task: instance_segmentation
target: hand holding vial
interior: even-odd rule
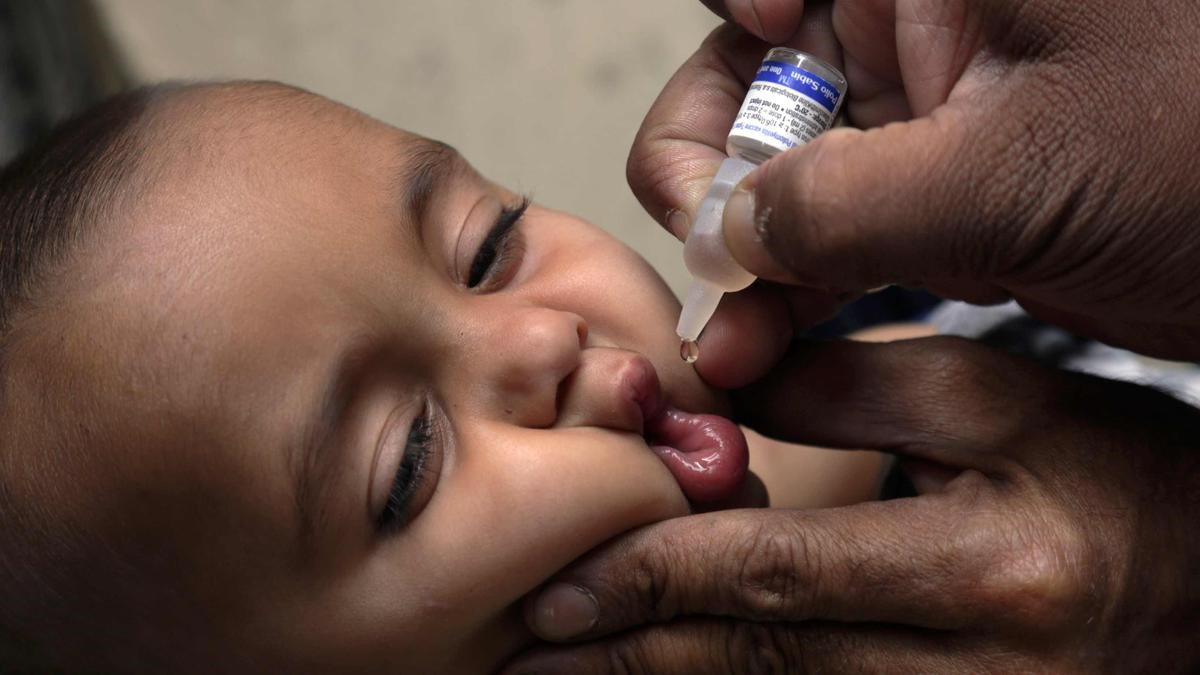
[[[844,109],[847,126],[771,159],[742,182],[724,210],[724,238],[736,261],[758,277],[801,287],[827,301],[802,303],[825,314],[836,299],[894,282],[925,287],[946,297],[986,303],[1014,297],[1033,314],[1082,334],[1159,357],[1200,357],[1200,267],[1193,262],[1200,258],[1200,136],[1194,132],[1200,103],[1200,54],[1188,46],[1200,41],[1200,7],[1183,0],[1136,5],[1045,0],[1033,2],[843,2],[810,5],[801,17],[802,2],[710,2],[705,3],[743,24],[720,27],[678,71],[647,116],[628,161],[629,182],[646,208],[682,240],[694,218],[702,196],[724,154],[725,138],[765,50],[776,43],[810,52],[844,71],[850,86]],[[745,375],[720,372],[720,346],[705,339],[702,375],[744,380]],[[721,325],[731,344],[744,345],[748,329]],[[801,325],[824,317],[792,312]]]
[[[716,309],[724,293],[740,291],[754,282],[754,276],[737,263],[728,250],[722,230],[722,216],[727,202],[738,183],[764,161],[778,154],[812,141],[832,126],[845,95],[846,83],[844,76],[834,68],[812,56],[789,48],[774,48],[767,53],[747,93],[728,135],[726,147],[729,156],[723,160],[702,201],[686,240],[684,260],[694,279],[685,296],[677,330],[684,360],[691,364],[698,359],[697,339]]]

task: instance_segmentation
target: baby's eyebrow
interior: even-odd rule
[[[417,145],[408,154],[399,173],[400,192],[405,211],[410,214],[416,224],[425,222],[426,213],[433,196],[458,168],[462,162],[461,155],[452,146],[439,141],[421,138],[416,141]]]
[[[318,399],[314,414],[310,417],[299,442],[293,446],[292,463],[295,480],[294,498],[299,522],[299,531],[302,550],[310,553],[315,534],[327,524],[330,486],[334,484],[333,470],[345,463],[336,461],[331,455],[351,394],[350,370],[346,364],[354,359],[352,352],[336,360],[331,376],[324,378],[327,383]]]
[[[342,474],[351,461],[337,448],[348,409],[354,397],[356,385],[368,362],[371,351],[369,341],[360,335],[347,341],[337,351],[337,357],[325,368],[318,381],[324,383],[311,405],[309,416],[301,428],[301,433],[292,445],[291,466],[294,481],[294,494],[301,552],[310,557],[315,548],[317,534],[328,527],[332,487],[339,483]]]

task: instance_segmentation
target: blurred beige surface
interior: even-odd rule
[[[687,283],[679,246],[643,212],[623,180],[627,150],[644,114],[662,86],[718,21],[696,0],[362,0],[342,2],[323,0],[96,0],[125,59],[139,80],[234,78],[274,79],[303,87],[358,108],[389,123],[448,142],[460,149],[483,173],[552,207],[574,212],[612,232],[647,256],[678,293]]]

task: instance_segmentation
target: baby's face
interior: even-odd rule
[[[672,328],[679,306],[642,258],[587,222],[533,205],[520,215],[521,198],[481,177],[454,151],[315,97],[291,93],[255,97],[227,87],[188,92],[167,103],[154,126],[166,134],[133,215],[94,247],[41,330],[65,320],[44,355],[62,366],[43,399],[67,402],[52,411],[29,403],[29,410],[87,445],[64,462],[53,510],[101,533],[131,574],[171,589],[163,611],[192,617],[196,634],[211,630],[227,659],[289,666],[422,672],[488,670],[531,641],[520,622],[521,598],[564,565],[609,538],[642,524],[689,513],[689,500],[726,496],[741,480],[745,448],[727,426],[662,414],[665,404],[694,412],[720,412],[724,404],[680,359]],[[651,448],[643,434],[646,417],[668,443],[717,450],[689,457]],[[718,465],[709,474],[687,477],[688,465],[704,458]]]

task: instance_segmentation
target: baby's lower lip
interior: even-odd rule
[[[740,428],[732,422],[720,416],[688,413],[668,407],[646,421],[646,435],[648,443],[672,473],[689,501],[699,504],[729,501],[734,498],[743,485],[748,468],[748,452],[745,438]]]
[[[748,452],[744,435],[736,424],[718,415],[688,413],[665,404],[656,371],[650,360],[640,355],[632,360],[625,379],[630,398],[639,408],[642,419],[642,429],[648,443],[674,476],[689,501],[701,505],[729,501],[741,490],[747,473]]]

